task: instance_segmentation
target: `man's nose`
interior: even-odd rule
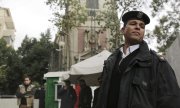
[[[136,24],[136,29],[140,29],[140,25],[138,24]]]

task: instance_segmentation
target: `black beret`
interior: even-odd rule
[[[148,14],[147,16],[144,12],[140,11],[130,11],[126,13],[122,16],[122,21],[125,23],[127,23],[128,20],[135,19],[142,20],[145,24],[145,25],[150,23],[150,17],[149,19]]]

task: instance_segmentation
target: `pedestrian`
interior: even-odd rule
[[[80,86],[78,82],[78,80],[75,84],[75,90],[77,98],[76,100],[75,107],[73,108],[79,108],[79,100],[80,90]]]
[[[39,108],[45,108],[45,91],[46,93],[45,88],[45,84],[46,80],[43,80],[41,84],[40,85],[39,89],[36,90],[35,95],[34,94],[35,99],[39,99]]]
[[[32,83],[31,85],[31,78],[29,76],[25,75],[23,78],[23,84],[19,85],[18,89],[17,90],[16,95],[18,99],[18,102],[19,108],[33,108],[33,103],[35,91],[35,87]]]
[[[101,85],[102,81],[100,76],[98,79],[99,87],[97,87],[94,91],[93,105],[92,108],[96,108],[97,103],[99,94],[99,92]]]
[[[58,90],[58,95],[61,100],[61,104],[60,108],[74,108],[77,97],[74,89],[71,85],[71,84],[70,80],[65,80],[64,83],[65,81],[65,85],[60,88],[59,92]]]
[[[147,43],[143,40],[145,31],[145,26],[150,23],[150,18],[144,12],[140,11],[129,11],[122,16],[122,20],[124,25],[121,29],[125,39],[125,43],[119,48],[105,61],[102,76],[102,84],[100,89],[100,93],[98,102],[98,106],[95,108],[180,108],[179,92],[179,88],[177,82],[173,69],[171,67],[165,59],[159,56],[153,51],[149,49]]]
[[[81,89],[80,89],[79,104],[79,108],[91,108],[92,94],[92,90],[91,89],[86,83],[84,79],[80,79],[79,82]]]

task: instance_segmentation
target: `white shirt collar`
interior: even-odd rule
[[[127,48],[126,53],[126,55],[123,51],[123,47],[120,48],[120,51],[123,53],[122,58],[124,58],[134,51],[139,48],[139,44],[135,44],[137,45],[133,45]]]

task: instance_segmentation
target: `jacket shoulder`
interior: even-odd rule
[[[112,53],[107,59],[107,60],[104,61],[104,64],[108,63],[107,62],[107,61],[111,61],[112,59],[116,58],[120,51],[119,48],[114,51]]]
[[[20,87],[18,88],[21,88],[25,86],[22,84],[18,86]]]
[[[30,86],[33,88],[36,86],[32,84]]]
[[[161,54],[158,53],[153,50],[150,50],[150,52],[157,60],[162,61],[160,62],[166,61],[165,57]]]

